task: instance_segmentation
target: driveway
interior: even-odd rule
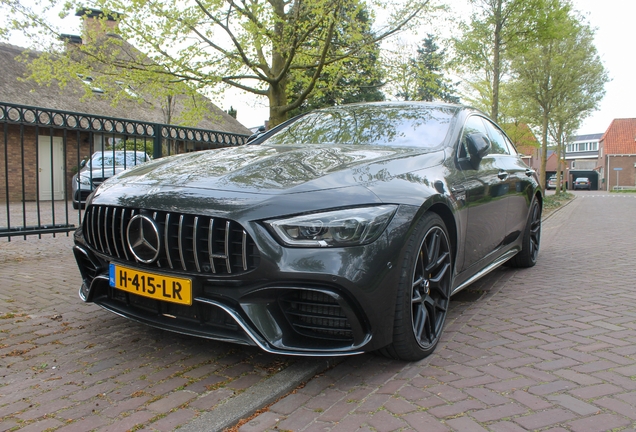
[[[577,198],[544,221],[541,252],[538,266],[525,270],[499,269],[454,297],[443,339],[434,355],[417,363],[394,362],[371,354],[340,359],[338,364],[322,359],[295,359],[264,354],[254,349],[175,335],[136,324],[80,301],[76,293],[80,280],[67,237],[3,241],[0,250],[0,429],[80,431],[93,430],[172,430],[197,431],[221,429],[244,417],[239,430],[346,431],[356,430],[497,431],[547,430],[552,431],[634,430],[636,426],[636,316],[636,293],[634,283],[636,194],[618,195],[585,191],[576,193]],[[277,399],[317,372],[321,372],[286,396]],[[265,410],[248,419],[257,406]]]

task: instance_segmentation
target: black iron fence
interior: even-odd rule
[[[3,208],[0,212],[0,236],[9,239],[15,236],[67,233],[75,229],[81,222],[84,201],[91,191],[107,178],[122,170],[143,162],[169,155],[245,144],[248,136],[223,132],[144,122],[11,104],[0,102],[0,124],[2,128],[0,143],[0,202]]]

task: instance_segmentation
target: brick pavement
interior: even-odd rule
[[[428,358],[416,363],[404,363],[367,355],[351,358],[314,379],[241,427],[240,432],[284,430],[301,431],[482,431],[505,432],[527,431],[634,431],[636,427],[636,297],[634,264],[636,260],[636,195],[612,195],[596,192],[577,192],[577,199],[545,220],[539,264],[526,270],[499,269],[455,297],[444,334],[437,351]]]
[[[77,295],[80,279],[71,250],[72,239],[63,235],[53,238],[49,235],[39,240],[35,237],[13,239],[10,243],[2,239],[0,250],[0,430],[43,431],[123,431],[133,429],[153,431],[169,431],[197,416],[220,405],[293,362],[290,358],[264,354],[255,349],[176,335],[126,320],[91,304],[84,304]]]

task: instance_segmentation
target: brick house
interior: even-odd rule
[[[526,123],[506,123],[501,125],[502,129],[504,130],[515,146],[520,156],[525,163],[536,171],[540,171],[541,160],[540,149],[541,151],[541,146],[536,137]]]
[[[165,110],[159,102],[145,97],[143,101],[123,100],[115,107],[111,104],[111,100],[98,89],[93,89],[94,97],[85,98],[86,86],[91,84],[85,80],[74,79],[61,91],[57,85],[39,85],[33,81],[24,79],[27,74],[27,61],[33,59],[37,54],[16,46],[0,43],[0,62],[2,69],[0,76],[0,149],[0,202],[17,201],[64,199],[71,189],[71,180],[81,161],[92,154],[126,138],[126,131],[97,133],[78,126],[81,122],[97,121],[92,117],[123,119],[146,124],[167,124]],[[208,131],[217,131],[230,134],[249,135],[250,131],[236,120],[206,99],[202,98],[207,112],[194,127]],[[67,120],[67,113],[75,124],[75,130],[65,130],[59,125]],[[175,113],[183,109],[184,105],[177,98],[172,105]],[[36,126],[32,120],[36,116],[45,118]],[[139,141],[139,150],[143,150],[147,142]],[[79,35],[71,38],[76,43],[81,41]],[[43,126],[48,123],[51,127]],[[109,129],[104,125],[103,130]]]
[[[610,191],[615,187],[627,187],[634,188],[636,185],[636,118],[625,118],[623,119],[614,119],[600,140],[599,145],[599,155],[597,165],[601,174],[602,180],[602,189]]]

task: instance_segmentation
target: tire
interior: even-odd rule
[[[435,349],[441,336],[450,301],[450,295],[453,277],[453,257],[447,229],[442,219],[436,213],[425,213],[408,241],[397,293],[392,343],[379,351],[382,355],[399,360],[410,361],[420,360],[431,354]]]
[[[522,250],[518,253],[506,263],[509,267],[524,268],[533,267],[537,261],[540,246],[541,226],[541,207],[538,199],[535,199],[532,204],[525,230],[524,231],[522,243]]]

